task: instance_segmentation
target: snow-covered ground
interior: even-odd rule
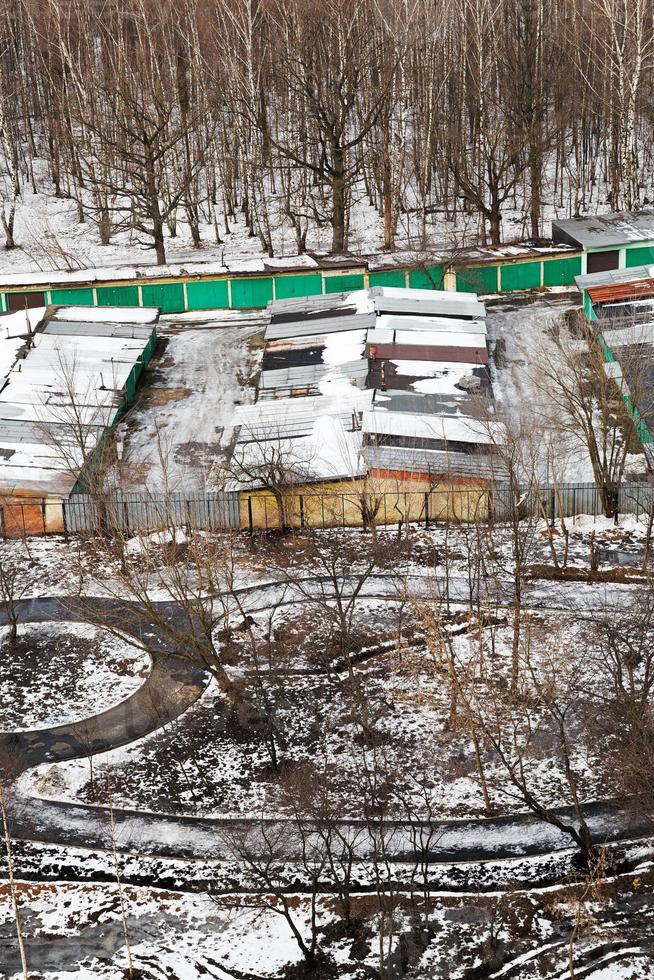
[[[140,687],[150,667],[149,659],[144,652],[104,630],[82,623],[42,623],[21,625],[16,643],[12,646],[8,642],[6,629],[0,630],[0,689],[3,695],[0,710],[0,731],[4,732],[55,726],[88,718],[122,701]]]
[[[151,363],[143,380],[139,399],[116,433],[116,438],[125,440],[124,456],[120,468],[120,484],[124,490],[141,489],[178,491],[202,490],[212,467],[231,442],[234,407],[254,400],[253,376],[261,353],[256,339],[266,317],[243,314],[196,314],[162,319],[158,329],[161,351]]]
[[[40,175],[37,160],[34,166],[38,176],[37,193],[26,183],[16,210],[15,233],[16,248],[9,251],[0,248],[0,276],[28,271],[71,270],[91,268],[154,264],[154,253],[140,233],[128,229],[115,232],[109,245],[100,245],[97,229],[91,219],[79,224],[76,203],[71,199],[57,198],[45,173]],[[220,244],[216,244],[214,224],[200,223],[202,248],[194,250],[188,225],[179,211],[175,238],[166,235],[167,263],[185,266],[203,261],[229,266],[231,270],[253,271],[253,263],[265,255],[258,237],[251,237],[249,228],[238,211],[230,222],[230,232]],[[435,252],[477,245],[480,240],[479,216],[459,214],[457,223],[447,220],[442,212],[434,209],[427,217],[427,243],[423,243],[418,211],[408,211],[400,213],[396,238],[398,250],[408,250],[412,257],[427,258]],[[383,219],[366,197],[364,184],[362,180],[353,189],[349,228],[349,248],[351,253],[368,254],[381,251],[383,244]],[[272,233],[275,255],[282,259],[296,255],[296,237],[285,217],[283,197],[273,209]],[[503,215],[503,234],[505,242],[528,238],[528,230],[518,211],[507,203]],[[332,231],[326,223],[321,227],[310,221],[307,251],[328,252]],[[549,235],[551,218],[567,215],[566,210],[547,205],[545,209],[542,233]],[[589,210],[596,204],[599,211],[608,209],[602,200],[588,202]]]
[[[583,884],[488,891],[491,882],[501,883],[511,871],[491,862],[480,890],[462,890],[459,884],[468,872],[462,867],[452,869],[453,888],[433,892],[425,905],[417,881],[413,891],[394,887],[395,869],[379,868],[382,888],[386,890],[383,919],[376,909],[376,895],[354,891],[351,897],[351,922],[347,929],[334,896],[317,897],[315,930],[318,964],[313,974],[302,966],[302,953],[281,908],[281,899],[272,894],[195,893],[111,882],[116,869],[108,863],[106,883],[20,882],[16,890],[30,975],[52,980],[119,980],[128,965],[127,946],[134,969],[149,980],[227,980],[246,977],[279,980],[283,977],[313,975],[351,980],[378,975],[388,962],[403,962],[406,976],[468,980],[471,976],[510,977],[514,980],[557,980],[568,976],[567,959],[574,923],[583,922],[571,949],[585,980],[650,980],[654,967],[650,889],[652,878],[651,854],[637,845],[625,851],[633,870],[610,878],[587,894]],[[8,887],[0,888],[0,975],[6,980],[23,980]],[[310,946],[312,933],[310,897],[291,888],[284,893],[288,913],[301,940]],[[278,867],[271,871],[276,887],[285,881]],[[77,856],[81,869],[93,856],[81,851]],[[125,858],[118,856],[118,869],[121,874]],[[543,872],[534,862],[531,874]],[[485,973],[472,973],[485,963]]]

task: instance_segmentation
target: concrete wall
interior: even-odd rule
[[[488,518],[489,496],[487,486],[477,481],[443,480],[435,484],[417,476],[377,475],[373,473],[366,479],[339,481],[289,488],[284,495],[283,509],[287,526],[295,528],[333,526],[360,527],[364,525],[364,511],[368,511],[368,522],[381,525],[436,520],[457,520],[466,521]],[[273,494],[265,490],[241,491],[239,504],[241,528],[256,530],[275,529],[280,527],[279,509]]]

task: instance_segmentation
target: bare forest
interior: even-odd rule
[[[16,217],[28,197],[43,190],[74,203],[76,216],[104,246],[120,234],[153,251],[158,264],[166,263],[166,247],[182,225],[195,249],[227,242],[237,220],[266,255],[301,253],[321,243],[334,254],[363,247],[349,236],[354,209],[367,206],[378,219],[367,245],[377,250],[449,248],[545,236],[547,216],[576,214],[587,209],[636,209],[652,200],[654,38],[650,0],[373,0],[283,0],[136,0],[90,3],[85,0],[9,0],[0,11],[0,213],[7,248],[24,247],[15,234]]]

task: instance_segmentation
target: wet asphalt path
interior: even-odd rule
[[[57,621],[85,621],[118,629],[142,642],[152,659],[152,669],[141,688],[125,701],[88,720],[39,731],[0,734],[0,761],[12,758],[12,776],[43,763],[85,757],[136,741],[182,714],[201,695],[209,676],[177,656],[165,634],[152,625],[139,604],[100,598],[41,598],[21,601],[18,614],[22,622]],[[235,829],[248,827],[256,833],[259,821],[183,817],[114,809],[116,845],[125,852],[195,858],[228,858],[233,855],[230,839]],[[433,861],[475,861],[553,852],[570,847],[570,837],[527,813],[510,817],[438,822]],[[19,839],[104,849],[113,846],[107,808],[9,795],[12,835]],[[551,583],[529,586],[525,606],[585,612],[605,605],[606,586],[594,587],[565,582],[552,596]],[[650,825],[636,814],[623,811],[618,804],[612,802],[589,804],[587,810],[596,839],[608,842],[649,835]],[[370,577],[360,595],[401,600],[408,592],[444,598],[439,577],[378,575]],[[273,581],[242,589],[243,607],[251,612],[269,609],[281,600],[285,603],[306,599],[311,590],[308,579],[298,595]],[[416,849],[410,835],[416,831],[396,824],[394,849],[399,856]],[[455,603],[470,597],[469,582],[449,579],[449,599]],[[344,823],[360,841],[361,858],[365,860],[368,836],[356,822]],[[179,626],[181,613],[175,603],[161,603],[158,609]],[[503,582],[493,600],[510,607],[512,600],[511,586]],[[485,599],[490,599],[485,587],[479,588]],[[323,593],[324,583],[317,582],[315,588]],[[620,598],[628,602],[626,586]]]
[[[23,732],[0,733],[0,765],[11,778],[40,764],[90,756],[130,743],[159,728],[184,712],[201,694],[210,679],[207,673],[176,656],[168,638],[150,622],[140,604],[101,598],[34,598],[17,603],[20,623],[57,622],[84,622],[117,630],[132,637],[145,648],[151,659],[151,670],[139,689],[124,701],[91,718],[59,726]],[[160,603],[157,611],[174,622],[181,616],[175,603]],[[0,625],[6,624],[6,614],[0,610]]]

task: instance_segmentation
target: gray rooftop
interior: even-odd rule
[[[640,281],[654,277],[653,271],[654,267],[650,265],[644,265],[623,269],[609,270],[575,277],[575,282],[579,290],[586,290],[594,287]]]
[[[316,386],[326,375],[353,380],[361,381],[360,387],[364,386],[368,370],[367,360],[360,359],[336,365],[317,364],[262,371],[260,378],[260,389],[269,389],[303,388]]]
[[[364,448],[363,452],[368,468],[421,473],[427,473],[434,476],[470,476],[496,479],[505,474],[501,463],[487,454],[479,453],[466,453],[390,446],[370,445]]]
[[[654,241],[654,212],[645,211],[636,213],[620,212],[594,216],[581,216],[552,222],[552,238],[554,243],[575,244],[582,248],[589,249],[624,245],[639,242]]]

